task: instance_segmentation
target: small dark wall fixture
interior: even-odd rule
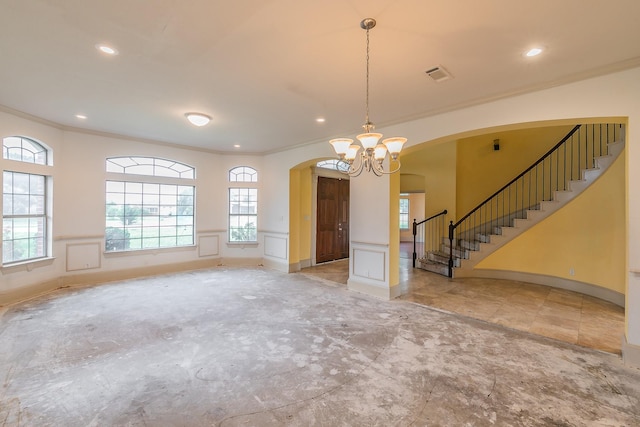
[[[499,151],[500,149],[500,140],[498,139],[494,139],[493,143],[493,147],[494,151]]]

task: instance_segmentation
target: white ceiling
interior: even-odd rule
[[[371,30],[371,119],[379,127],[501,97],[640,65],[640,0],[485,0],[430,1],[419,0],[0,0],[0,105],[68,127],[198,147],[218,152],[266,153],[301,144],[360,133],[365,113],[365,32],[359,25],[362,18],[375,17],[378,26]],[[183,113],[196,110],[213,116],[211,124],[198,129],[187,122]],[[424,73],[438,64],[446,68],[455,78],[438,84]],[[96,43],[110,43],[121,52],[110,58],[95,50]],[[522,52],[535,45],[545,46],[543,55],[526,59]],[[319,116],[326,118],[324,125],[314,121]],[[88,116],[85,121],[75,118],[76,113]]]

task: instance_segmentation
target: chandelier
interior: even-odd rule
[[[395,173],[400,169],[399,153],[407,139],[402,137],[395,137],[384,139],[381,143],[382,134],[373,132],[376,126],[369,121],[369,30],[376,26],[376,19],[366,18],[360,22],[360,27],[366,31],[366,99],[365,103],[366,111],[365,123],[363,126],[364,132],[356,137],[360,144],[356,143],[351,138],[337,138],[329,141],[341,161],[348,165],[348,169],[344,172],[351,176],[358,176],[365,170],[378,176]],[[398,163],[395,168],[385,171],[383,163],[387,156],[388,152],[391,161]]]

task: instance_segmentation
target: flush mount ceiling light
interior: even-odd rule
[[[525,56],[529,57],[533,57],[538,55],[542,53],[543,49],[538,47],[536,47],[529,50],[525,53]]]
[[[198,126],[204,126],[208,124],[210,122],[211,118],[210,116],[200,113],[192,112],[190,112],[185,114],[185,116],[193,125]]]
[[[375,128],[374,124],[369,121],[369,30],[376,26],[376,21],[371,18],[366,18],[360,22],[360,27],[366,31],[366,99],[365,103],[366,111],[365,123],[363,127],[365,133],[356,136],[360,144],[353,144],[353,139],[347,138],[339,138],[329,141],[342,162],[349,166],[344,173],[354,177],[360,175],[364,169],[378,176],[394,173],[400,170],[400,163],[397,157],[407,139],[402,137],[386,138],[382,143],[378,142],[383,135],[379,133],[372,132]],[[391,170],[385,170],[383,163],[388,153],[391,161],[397,162],[397,166]]]
[[[105,44],[97,44],[96,47],[98,50],[108,55],[112,55],[113,56],[118,55],[118,50],[113,47],[109,46]]]

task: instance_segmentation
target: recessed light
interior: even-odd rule
[[[106,54],[111,55],[116,55],[118,54],[118,50],[110,46],[103,44],[97,44],[96,47],[98,50]]]
[[[82,114],[76,114],[75,117],[79,119],[83,119],[81,120],[87,119],[87,116]]]
[[[525,56],[529,57],[533,57],[539,55],[544,50],[541,48],[537,47],[529,50],[525,53]]]
[[[201,113],[194,112],[190,112],[185,114],[186,117],[189,121],[190,122],[196,126],[203,126],[207,125],[210,121],[211,117],[205,114]]]
[[[316,117],[316,122],[319,123],[323,123],[325,122],[325,118],[323,117],[318,117],[317,119]]]
[[[235,148],[239,148],[242,147],[238,144],[234,144],[233,147]]]

